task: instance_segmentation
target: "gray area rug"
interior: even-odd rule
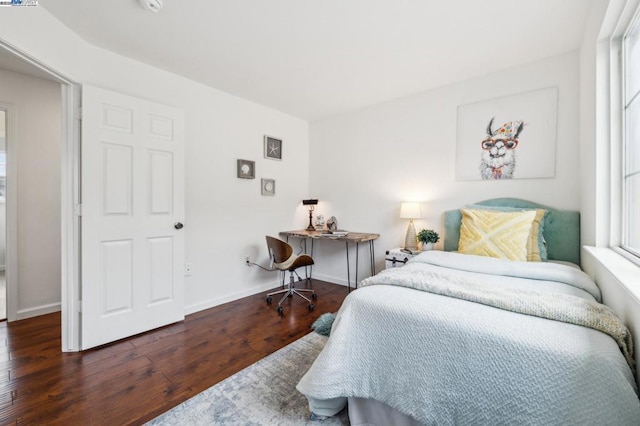
[[[315,333],[311,333],[294,342],[186,401],[148,423],[148,425],[309,425],[317,426],[334,425],[349,425],[347,409],[343,410],[338,416],[321,421],[311,421],[307,399],[294,388],[325,345],[328,338]]]

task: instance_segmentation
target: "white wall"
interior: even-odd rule
[[[594,245],[596,240],[595,225],[597,209],[596,196],[596,176],[594,172],[596,163],[596,122],[595,118],[596,102],[596,42],[603,15],[602,11],[592,7],[586,26],[580,51],[580,142],[580,153],[581,175],[583,183],[580,188],[581,194],[581,241],[585,244]]]
[[[264,236],[298,225],[296,212],[302,199],[308,197],[308,125],[306,121],[276,111],[95,47],[85,42],[41,8],[9,8],[0,15],[0,38],[76,81],[89,84],[184,109],[186,118],[186,215],[185,222],[187,262],[193,265],[192,276],[186,278],[186,295],[187,313],[274,286],[278,279],[274,274],[247,267],[244,262],[247,255],[266,264],[267,254]],[[264,133],[284,140],[283,161],[264,160],[262,140]],[[256,180],[236,179],[236,162],[238,158],[256,161]],[[260,177],[276,178],[277,192],[275,197],[260,196]]]
[[[13,105],[16,116],[16,138],[13,142],[17,148],[17,176],[18,192],[17,196],[18,224],[17,234],[18,258],[18,304],[16,310],[20,319],[40,313],[59,310],[61,293],[60,280],[60,258],[61,254],[60,215],[61,101],[60,84],[0,69],[0,102]]]
[[[614,27],[616,18],[605,19],[608,9],[610,15],[620,12],[611,12],[618,9],[625,0],[614,0],[610,2],[598,1],[593,3],[585,28],[580,54],[580,154],[581,176],[581,240],[584,245],[608,245],[610,237],[611,180],[609,174],[610,148],[609,128],[610,94],[609,36],[602,33],[603,26]],[[611,33],[613,28],[605,29],[604,33]]]
[[[317,212],[337,216],[340,227],[349,230],[381,233],[381,237],[376,243],[377,270],[383,268],[384,251],[403,244],[407,222],[398,218],[401,200],[424,201],[427,216],[416,223],[416,229],[432,228],[442,234],[442,212],[470,203],[496,197],[517,197],[531,200],[557,208],[578,210],[580,206],[578,87],[579,52],[571,52],[560,56],[451,85],[312,124],[310,128],[311,152],[310,194],[322,200]],[[556,178],[495,181],[455,181],[455,164],[457,107],[465,104],[552,86],[559,88]],[[345,279],[344,246],[326,243],[319,247],[314,273],[319,277],[337,281]],[[368,263],[363,259],[360,264],[364,272]]]

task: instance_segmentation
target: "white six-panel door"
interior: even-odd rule
[[[83,85],[83,106],[81,164],[82,173],[81,192],[81,278],[81,348],[87,349],[184,319],[184,231],[180,225],[184,218],[184,119],[181,111],[144,100]]]

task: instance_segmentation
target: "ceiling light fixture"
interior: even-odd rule
[[[157,12],[163,8],[163,5],[162,0],[138,0],[138,1],[143,8],[157,13]]]

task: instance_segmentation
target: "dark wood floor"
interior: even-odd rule
[[[82,353],[61,353],[60,313],[9,323],[0,323],[0,425],[60,424],[71,425],[115,425],[142,424],[180,403],[310,332],[310,324],[324,312],[336,312],[348,292],[346,287],[314,280],[313,285],[319,295],[314,312],[309,312],[307,303],[296,296],[284,302],[285,314],[279,317],[274,307],[265,303],[265,292],[190,315],[182,322]]]

